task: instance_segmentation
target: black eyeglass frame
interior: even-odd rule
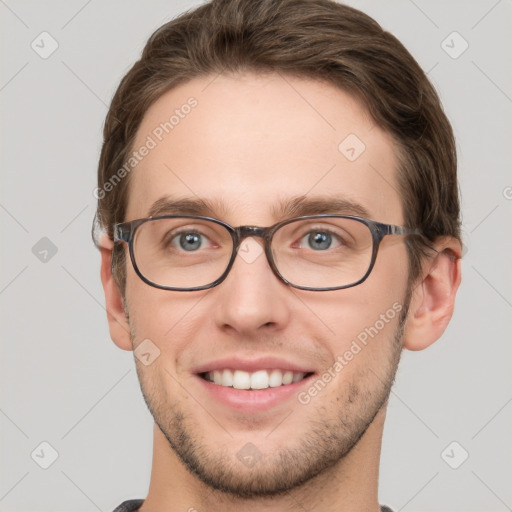
[[[174,291],[198,291],[213,288],[225,280],[233,265],[241,242],[247,237],[258,237],[264,240],[264,249],[269,265],[276,276],[287,285],[297,289],[312,291],[332,291],[357,286],[366,280],[374,267],[380,244],[384,237],[390,235],[423,235],[423,231],[419,229],[387,224],[357,216],[327,213],[308,215],[290,218],[268,227],[248,226],[233,227],[227,223],[218,219],[206,216],[188,215],[171,215],[153,216],[114,225],[114,243],[123,242],[128,244],[131,262],[137,275],[147,284],[160,289]],[[272,238],[277,230],[290,223],[302,220],[321,219],[327,217],[352,219],[365,225],[369,228],[372,238],[372,254],[370,264],[366,272],[361,279],[351,284],[333,287],[311,287],[295,285],[284,278],[280,273],[274,261],[271,249]],[[233,248],[231,257],[224,273],[215,281],[206,285],[189,288],[182,288],[160,285],[149,280],[139,271],[134,253],[134,245],[135,233],[140,226],[147,222],[168,218],[185,218],[209,221],[222,226],[230,233],[233,241]]]

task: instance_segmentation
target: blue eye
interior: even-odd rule
[[[300,246],[317,251],[325,251],[331,249],[339,248],[344,245],[344,240],[337,234],[325,229],[309,230],[300,240]]]
[[[172,245],[176,246],[176,240],[181,249],[189,252],[194,251],[201,248],[203,244],[202,235],[198,233],[190,232],[181,233],[175,237],[171,241]]]
[[[316,231],[318,232],[311,232],[303,238],[307,238],[307,242],[309,247],[316,250],[325,250],[330,248],[332,243],[332,235],[326,232]]]

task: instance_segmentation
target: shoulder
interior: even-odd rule
[[[143,504],[144,500],[142,499],[131,499],[133,500],[129,500],[125,501],[115,508],[113,512],[136,512],[140,507]]]

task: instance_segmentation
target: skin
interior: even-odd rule
[[[110,270],[111,241],[104,240],[101,275],[104,288],[111,337],[118,347],[131,351],[147,337],[160,349],[160,356],[147,367],[135,358],[143,395],[155,419],[153,464],[150,489],[141,511],[247,511],[317,510],[379,511],[377,488],[380,450],[387,401],[402,349],[422,350],[440,338],[452,315],[455,295],[460,281],[460,243],[451,239],[438,240],[436,247],[441,253],[428,261],[408,300],[407,291],[407,255],[402,236],[389,236],[382,242],[374,269],[366,282],[348,289],[322,292],[303,291],[287,286],[273,274],[263,253],[250,264],[238,256],[226,281],[208,291],[180,292],[160,290],[143,283],[128,262],[125,307]],[[270,226],[279,220],[272,212],[276,202],[299,196],[349,199],[367,208],[370,219],[403,226],[403,215],[396,177],[395,149],[389,136],[373,123],[361,105],[345,92],[325,83],[273,74],[261,75],[246,73],[235,76],[218,75],[195,79],[164,94],[146,113],[133,147],[139,147],[159,124],[193,95],[199,103],[132,171],[126,220],[145,218],[152,203],[166,194],[179,198],[201,198],[222,203],[215,216],[234,226],[245,225]],[[205,395],[191,370],[200,364],[227,356],[254,357],[272,355],[307,365],[321,375],[362,331],[398,302],[403,309],[305,406],[294,397],[262,413],[236,411]],[[364,142],[366,150],[352,163],[337,148],[351,132]],[[255,446],[261,456],[251,468],[242,464],[236,455],[248,442]]]

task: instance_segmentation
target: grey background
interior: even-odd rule
[[[93,192],[104,116],[118,81],[137,58],[148,36],[162,23],[198,2],[172,1],[70,0],[66,2],[0,0],[1,46],[1,166],[0,215],[2,230],[0,277],[0,313],[2,317],[1,392],[1,456],[0,511],[110,511],[124,499],[146,496],[150,476],[152,423],[138,387],[132,354],[117,349],[109,337],[99,272],[99,256],[88,234],[95,207]],[[404,43],[435,82],[458,140],[466,251],[463,263],[463,280],[452,322],[441,340],[424,352],[405,352],[390,402],[384,436],[380,483],[380,501],[399,511],[512,511],[512,364],[511,323],[512,293],[511,250],[512,204],[511,145],[512,109],[512,4],[510,0],[453,1],[399,0],[382,2],[361,0],[348,2],[371,15]],[[30,46],[42,31],[48,31],[60,47],[44,60]],[[456,30],[470,45],[456,60],[446,53],[441,43]],[[467,450],[469,458],[455,470],[440,455],[453,440],[459,443],[447,457],[454,465]],[[42,443],[48,442],[60,455],[47,470],[38,466],[51,452]],[[48,252],[45,263],[35,256],[49,244],[40,238],[49,238],[58,252]],[[447,39],[452,52],[462,49],[460,39]]]

